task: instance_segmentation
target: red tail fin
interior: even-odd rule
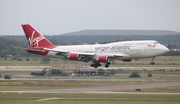
[[[26,36],[28,42],[30,47],[54,47],[54,45],[42,35],[38,32],[32,27],[28,24],[22,24],[22,27]]]

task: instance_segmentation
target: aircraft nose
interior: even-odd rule
[[[164,45],[163,49],[165,53],[171,51],[166,47]]]

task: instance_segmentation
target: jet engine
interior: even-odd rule
[[[97,61],[100,62],[108,62],[109,60],[108,56],[98,56]]]
[[[70,53],[68,57],[70,60],[81,60],[81,55],[80,55],[76,53]]]

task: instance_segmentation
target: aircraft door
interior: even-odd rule
[[[146,47],[144,47],[144,53],[147,53],[148,52],[148,48]]]

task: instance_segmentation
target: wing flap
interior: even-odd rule
[[[94,56],[96,54],[92,53],[88,53],[78,52],[71,52],[64,50],[60,50],[54,49],[44,48],[44,50],[55,51],[53,52],[58,52],[57,55],[59,53],[60,54],[73,53],[78,53],[79,55],[90,56]]]

